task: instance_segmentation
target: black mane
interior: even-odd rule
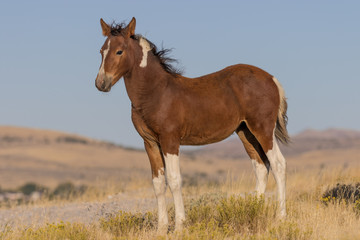
[[[140,41],[141,38],[145,39],[150,45],[151,47],[151,51],[153,55],[157,57],[161,66],[162,66],[165,71],[173,75],[179,75],[183,74],[183,71],[173,66],[172,63],[177,63],[178,61],[177,60],[170,57],[169,56],[170,53],[172,49],[166,49],[162,47],[159,51],[156,45],[141,35],[136,34],[136,35],[130,37],[136,41]],[[111,26],[111,30],[110,32],[112,36],[117,36],[122,35],[123,37],[124,30],[126,26],[123,22],[119,24],[113,23]]]
[[[110,27],[111,28],[110,32],[112,36],[116,36],[123,35],[123,30],[124,30],[126,26],[125,23],[122,23],[118,24],[114,22],[113,22]]]

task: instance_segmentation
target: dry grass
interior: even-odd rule
[[[276,201],[273,193],[275,189],[274,180],[270,179],[266,201],[262,203],[251,198],[243,198],[238,195],[234,197],[235,193],[249,193],[254,187],[254,177],[252,172],[244,173],[237,175],[229,173],[226,179],[219,184],[208,185],[204,184],[185,186],[183,190],[186,204],[188,219],[184,231],[175,233],[171,231],[166,237],[170,239],[221,239],[225,238],[236,239],[360,239],[360,223],[359,216],[352,204],[323,204],[320,200],[324,191],[329,187],[334,186],[339,182],[344,183],[354,183],[360,180],[360,168],[342,168],[326,168],[320,167],[310,170],[305,168],[297,171],[293,168],[288,175],[287,194],[288,217],[283,220],[276,218]],[[79,223],[69,223],[49,224],[39,228],[15,229],[4,229],[0,238],[5,239],[166,239],[165,236],[159,236],[155,228],[156,222],[155,211],[144,215],[136,213],[120,213],[119,215],[110,217],[92,225],[86,225]],[[139,181],[127,186],[123,191],[143,188],[145,182]],[[248,208],[257,210],[251,218],[246,218],[250,212],[235,210],[242,204]],[[104,197],[115,192],[115,183],[114,186],[105,190],[100,194]],[[99,199],[98,193],[89,192],[88,196],[81,200]],[[203,199],[204,205],[195,205],[199,208],[194,209],[194,203],[198,202]],[[173,218],[173,208],[169,206],[170,214]],[[70,199],[70,201],[77,201],[80,199]],[[146,183],[147,188],[151,185]],[[223,217],[228,216],[227,220]]]

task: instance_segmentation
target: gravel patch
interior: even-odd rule
[[[132,196],[135,194],[121,193],[114,196],[109,196],[107,200],[99,202],[68,203],[55,206],[21,206],[10,209],[6,209],[0,210],[0,229],[4,229],[7,225],[13,228],[21,227],[40,226],[47,223],[70,222],[70,223],[77,222],[86,224],[97,223],[99,219],[121,211],[142,212],[150,211],[156,209],[157,205],[155,197],[147,197],[143,198]]]

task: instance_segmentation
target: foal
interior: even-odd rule
[[[179,163],[179,145],[200,145],[218,142],[230,136],[233,132],[237,133],[251,159],[256,175],[256,192],[260,195],[265,192],[269,170],[271,169],[277,184],[279,205],[281,217],[286,215],[285,196],[285,177],[286,163],[276,141],[286,143],[290,140],[286,129],[287,119],[287,104],[284,91],[277,79],[266,72],[256,67],[242,64],[230,66],[220,71],[197,78],[187,78],[183,76],[172,67],[165,55],[166,51],[158,51],[152,43],[140,35],[135,35],[136,21],[134,17],[126,27],[120,24],[110,26],[101,19],[102,34],[107,38],[101,49],[102,61],[96,80],[96,87],[101,91],[108,92],[115,83],[123,76],[126,89],[132,104],[132,120],[136,129],[144,141],[145,148],[149,158],[152,172],[152,179],[158,206],[158,230],[167,230],[168,220],[165,198],[165,194],[168,184],[173,195],[176,216],[175,225],[176,230],[181,229],[185,216],[181,187],[181,179]]]

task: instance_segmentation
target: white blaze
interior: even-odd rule
[[[143,68],[145,68],[147,65],[148,50],[149,52],[151,49],[149,42],[143,38],[140,38],[140,45],[142,48],[143,56],[141,62],[139,66]]]
[[[100,75],[105,74],[104,65],[105,60],[107,55],[110,48],[110,40],[108,40],[107,48],[103,51],[103,57],[101,66],[99,72]]]

